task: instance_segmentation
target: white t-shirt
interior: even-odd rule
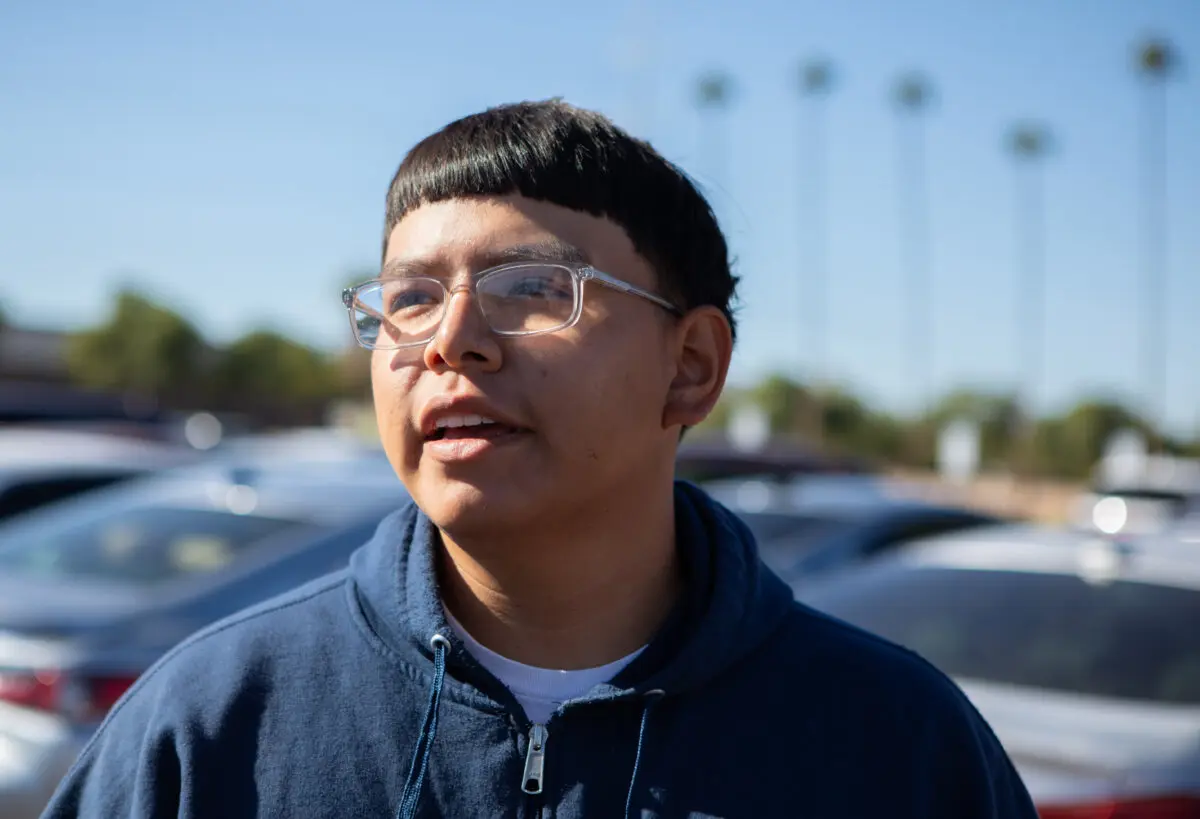
[[[644,647],[616,661],[599,667],[577,670],[544,669],[519,663],[497,654],[476,641],[447,610],[447,620],[473,657],[512,692],[532,723],[545,724],[553,713],[563,702],[583,695],[600,683],[607,682],[628,665],[643,651]]]

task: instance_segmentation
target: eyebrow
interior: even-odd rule
[[[473,267],[478,271],[508,263],[528,261],[562,262],[584,264],[589,264],[590,260],[582,250],[564,241],[555,238],[537,242],[513,245],[481,254],[475,258]],[[389,260],[382,268],[381,277],[406,276],[429,276],[441,266],[434,260],[404,259]]]
[[[575,246],[558,239],[551,239],[540,242],[510,246],[486,257],[489,262],[502,263],[508,261],[557,261],[587,264],[589,260],[584,252]]]

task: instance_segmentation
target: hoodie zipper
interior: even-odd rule
[[[530,729],[528,737],[528,745],[524,770],[522,779],[521,788],[524,793],[532,795],[540,795],[543,790],[543,785],[546,745],[549,734],[544,724],[534,723]]]

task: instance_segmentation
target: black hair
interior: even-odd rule
[[[392,229],[406,214],[421,205],[459,198],[517,194],[611,220],[626,231],[635,249],[653,266],[664,295],[685,310],[707,305],[719,307],[735,330],[734,307],[737,278],[732,273],[726,240],[708,202],[687,175],[648,144],[629,135],[603,115],[554,100],[503,105],[456,120],[414,146],[402,162],[388,189],[383,252]]]

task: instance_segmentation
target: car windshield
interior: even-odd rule
[[[851,522],[841,516],[828,516],[773,513],[743,513],[741,517],[754,534],[760,556],[765,564],[785,577],[790,575],[800,558],[827,543],[839,533],[851,527]]]
[[[61,516],[43,515],[31,525],[12,527],[0,532],[0,572],[58,579],[77,578],[147,586],[217,571],[231,564],[240,554],[270,536],[305,525],[294,521],[207,509],[145,506],[116,508],[82,518],[64,520]]]
[[[757,543],[761,546],[768,544],[785,543],[788,549],[803,551],[822,542],[825,537],[850,525],[845,517],[838,515],[793,514],[783,513],[743,513],[739,515],[754,535]]]
[[[1052,574],[917,567],[889,564],[799,590],[801,601],[914,650],[951,676],[1114,698],[1193,705],[1200,702],[1200,591],[1128,581],[1094,585],[1079,577]]]

